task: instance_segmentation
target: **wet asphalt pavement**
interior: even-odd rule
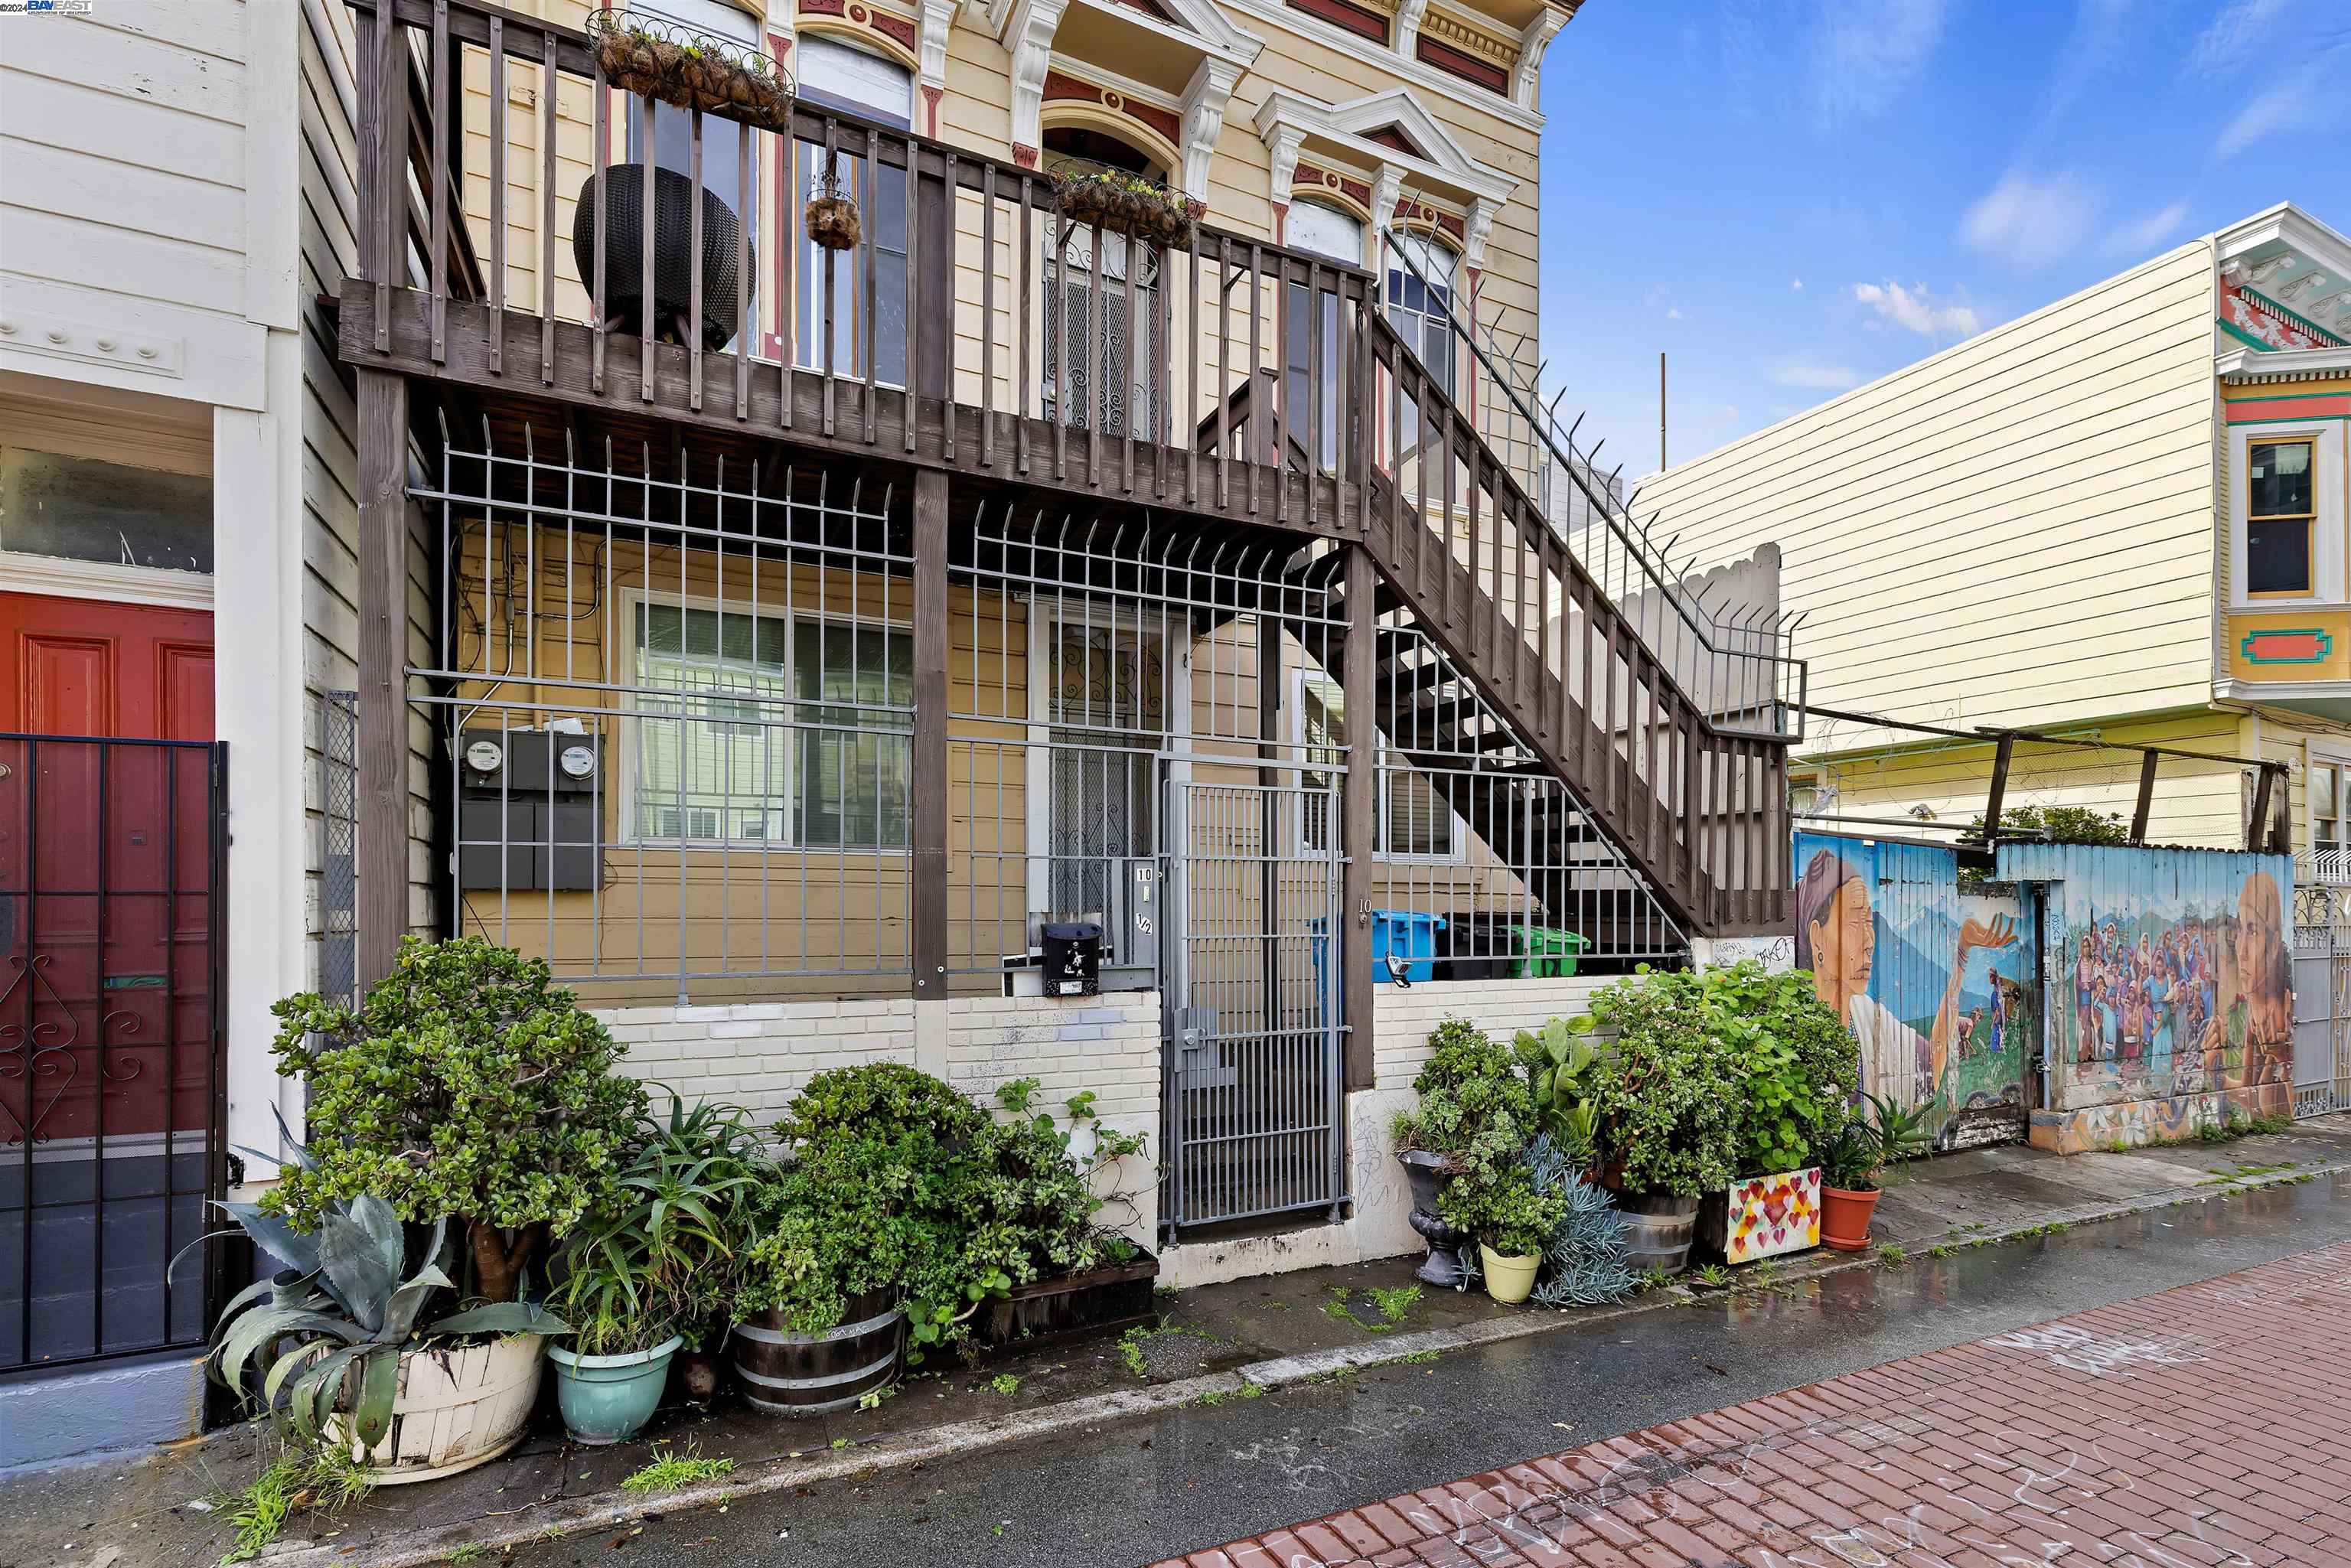
[[[2351,1176],[2337,1176],[2076,1228],[2062,1234],[1755,1291],[1332,1381],[989,1451],[948,1463],[770,1495],[648,1522],[642,1531],[588,1534],[512,1555],[516,1568],[614,1568],[656,1561],[666,1568],[1132,1568],[1284,1524],[1840,1374],[2206,1279],[2351,1238]]]

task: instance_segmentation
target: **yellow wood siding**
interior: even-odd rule
[[[1782,549],[1782,605],[1809,614],[1797,650],[1811,660],[1811,695],[1824,705],[1938,723],[2043,725],[2177,707],[2209,698],[2212,619],[2211,249],[2199,241],[1666,474],[1643,489],[1644,503],[1663,508],[1685,551],[1714,562],[1774,541]]]

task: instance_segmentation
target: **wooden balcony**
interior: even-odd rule
[[[711,113],[689,116],[685,297],[621,312],[622,272],[656,276],[661,177],[650,166],[610,164],[623,116],[653,145],[656,108],[609,87],[584,35],[466,0],[348,0],[360,18],[361,269],[340,291],[340,352],[361,382],[363,754],[397,755],[411,675],[401,641],[410,442],[433,454],[444,429],[522,431],[590,450],[609,442],[682,481],[687,445],[755,474],[819,464],[909,478],[916,666],[912,967],[916,996],[945,966],[944,647],[950,518],[990,495],[1096,517],[1151,509],[1255,538],[1290,535],[1301,554],[1343,549],[1348,633],[1333,644],[1349,690],[1374,691],[1384,629],[1406,613],[1548,776],[1563,782],[1676,921],[1698,935],[1782,925],[1788,904],[1785,752],[1802,670],[1770,644],[1740,644],[1690,609],[1676,580],[1610,517],[1617,545],[1564,532],[1533,501],[1526,454],[1499,455],[1454,394],[1511,398],[1465,332],[1453,364],[1432,370],[1388,326],[1379,280],[1364,270],[1195,222],[1181,244],[1147,246],[1064,217],[1054,177],[799,103],[780,133]],[[801,175],[830,169],[865,218],[853,249],[818,251],[799,237]],[[398,834],[362,829],[363,886],[399,887]],[[636,219],[635,267],[606,244],[567,275],[574,224],[605,235]],[[389,768],[362,781],[373,821],[398,824],[407,801]],[[732,267],[709,266],[709,195],[736,221]],[[1369,907],[1369,841],[1348,844],[1348,908]],[[396,930],[405,916],[382,890],[363,906],[362,932]],[[1369,768],[1349,777],[1351,822],[1371,821]],[[725,275],[759,279],[726,306]],[[731,190],[712,192],[704,170],[732,169]],[[469,103],[499,118],[470,127]],[[380,965],[390,937],[362,943]]]

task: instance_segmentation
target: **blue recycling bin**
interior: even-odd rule
[[[1405,980],[1415,984],[1433,979],[1437,932],[1447,928],[1446,917],[1421,912],[1377,909],[1373,912],[1373,977],[1375,984],[1392,983],[1390,957],[1402,961]],[[1327,925],[1320,916],[1311,922],[1313,961],[1316,968],[1317,995],[1327,995],[1326,968]]]

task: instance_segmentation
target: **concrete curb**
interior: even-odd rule
[[[1090,1428],[1246,1392],[1281,1389],[1423,1356],[1573,1330],[1704,1300],[1712,1294],[1676,1284],[1609,1308],[1569,1313],[1541,1312],[1379,1337],[1364,1343],[1252,1363],[1232,1371],[1083,1397],[987,1419],[954,1423],[840,1450],[813,1450],[803,1458],[771,1460],[719,1479],[642,1497],[615,1490],[524,1506],[509,1520],[471,1520],[410,1531],[357,1548],[329,1541],[284,1542],[261,1552],[264,1568],[433,1568],[466,1546],[495,1552],[592,1531],[629,1529],[646,1519],[755,1498],[767,1493],[946,1459],[980,1449]],[[2005,1228],[1954,1233],[1919,1246],[1972,1247],[2042,1234],[2050,1227],[2105,1220],[2351,1171],[2349,1160],[2122,1199],[2072,1206]],[[1876,1253],[1821,1256],[1778,1277],[1774,1284],[1792,1283],[1878,1264]]]

